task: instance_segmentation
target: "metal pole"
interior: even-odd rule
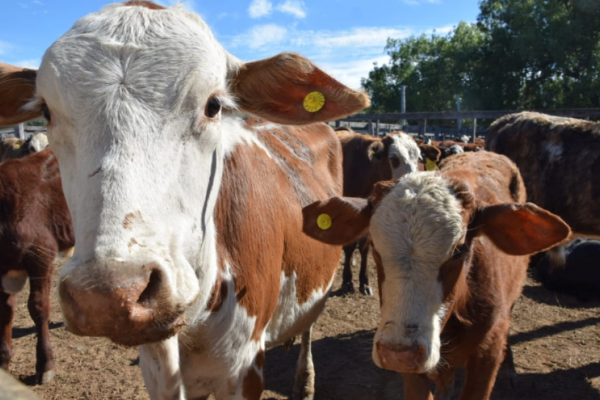
[[[378,120],[380,119],[376,120],[376,126],[375,133],[378,138],[380,135],[380,120]]]
[[[474,119],[473,126],[472,142],[475,143],[476,141],[477,122],[477,119]]]
[[[459,94],[457,94],[457,111],[460,112],[461,110],[461,95]],[[458,121],[459,137],[460,135],[460,131],[462,128],[462,119],[459,118]]]
[[[15,137],[19,138],[20,139],[25,139],[25,135],[24,124],[22,123],[14,126],[14,131]]]
[[[401,113],[406,113],[406,85],[402,85],[401,88]],[[401,124],[403,128],[406,124],[406,120],[402,118],[401,123]]]

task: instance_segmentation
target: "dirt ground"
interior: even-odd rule
[[[510,388],[507,380],[498,379],[492,398],[500,400],[517,399],[539,400],[554,399],[600,400],[600,302],[580,303],[574,297],[558,295],[545,289],[529,278],[527,284],[514,310],[510,341],[518,374],[515,388]],[[402,380],[398,374],[376,368],[371,359],[371,345],[379,315],[377,296],[369,297],[357,293],[346,296],[330,298],[326,309],[316,324],[313,335],[313,355],[316,372],[316,399],[337,400],[380,399],[385,400],[402,399]],[[137,349],[119,347],[104,339],[76,337],[65,331],[54,289],[52,301],[51,335],[58,371],[53,381],[43,386],[32,386],[33,390],[44,400],[73,399],[148,399],[137,360]],[[33,384],[35,356],[35,330],[27,312],[26,301],[28,293],[24,292],[19,295],[14,328],[14,355],[11,371],[12,375],[29,385]],[[267,352],[266,389],[262,399],[285,399],[291,394],[295,364],[300,349],[297,343],[288,354],[280,346]],[[341,268],[333,288],[338,289],[341,282]],[[371,282],[375,283],[376,279],[371,268]],[[63,264],[58,260],[57,267]]]

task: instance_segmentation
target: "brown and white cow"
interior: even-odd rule
[[[262,393],[266,349],[302,334],[302,345],[293,397],[311,399],[314,393],[314,373],[310,348],[310,328],[322,310],[339,261],[340,247],[320,244],[302,234],[302,207],[316,200],[342,194],[342,150],[333,130],[321,122],[352,114],[368,105],[368,96],[341,85],[304,57],[289,53],[244,64],[223,49],[199,15],[138,1],[112,5],[81,19],[47,50],[37,75],[35,99],[26,106],[47,116],[49,141],[59,161],[64,191],[72,215],[77,245],[73,258],[60,272],[59,296],[68,329],[78,335],[105,336],[120,344],[140,346],[140,364],[151,399],[206,399],[212,392],[217,399],[259,399]],[[244,110],[271,122],[239,118],[234,110]],[[17,96],[11,100],[22,105],[28,99]]]
[[[12,352],[12,322],[15,310],[15,299],[29,278],[30,290],[28,309],[37,329],[36,366],[36,382],[46,384],[54,375],[55,368],[49,334],[50,292],[52,287],[53,263],[57,253],[69,250],[74,244],[74,236],[70,216],[62,190],[58,163],[51,150],[47,149],[25,158],[9,160],[0,164],[0,276],[1,280],[0,295],[0,367],[8,370]]]
[[[26,156],[44,150],[48,145],[48,140],[46,134],[39,132],[32,135],[27,140],[16,138],[9,138],[5,139],[0,142],[0,161],[16,158],[21,158]]]
[[[524,112],[507,115],[498,119],[491,125],[486,138],[486,149],[506,156],[516,163],[520,170],[527,189],[528,200],[558,215],[568,223],[573,232],[573,237],[589,237],[600,238],[600,213],[597,206],[600,202],[600,127],[600,123],[577,119],[552,116],[534,112]],[[564,257],[561,246],[550,251],[554,266],[564,265]]]
[[[343,190],[343,196],[367,198],[377,182],[397,179],[408,173],[417,171],[420,163],[427,157],[435,162],[439,159],[440,153],[435,147],[424,144],[417,145],[413,138],[401,131],[393,132],[382,138],[359,134],[347,127],[342,127],[335,130],[342,146],[343,156],[343,173],[344,177]],[[360,252],[361,262],[359,277],[359,292],[366,295],[373,295],[369,282],[367,267],[369,244],[366,236],[361,238],[356,242],[342,247],[345,255],[342,288],[342,293],[354,292],[352,272],[352,259],[354,250],[358,247]]]
[[[569,237],[569,227],[559,218],[531,203],[525,203],[525,189],[516,166],[504,156],[486,152],[458,154],[442,163],[441,172],[419,172],[410,174],[399,180],[377,184],[370,199],[336,197],[314,203],[304,209],[304,231],[318,240],[332,244],[343,244],[369,232],[372,239],[377,270],[381,305],[381,321],[375,335],[372,356],[377,366],[403,373],[405,399],[432,399],[428,377],[436,382],[436,399],[449,399],[452,394],[452,383],[456,368],[466,366],[466,381],[460,399],[489,399],[498,369],[505,355],[512,306],[521,292],[525,280],[529,254],[549,248]],[[327,225],[318,224],[325,219],[331,222]]]

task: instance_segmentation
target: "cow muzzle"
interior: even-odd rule
[[[416,342],[409,346],[405,345],[400,345],[388,343],[378,340],[375,345],[377,354],[379,358],[379,362],[382,368],[403,373],[420,373],[427,372],[425,366],[426,358],[426,349],[421,345]]]
[[[61,277],[58,289],[61,307],[68,330],[77,335],[88,336],[107,337],[116,343],[131,346],[161,341],[177,333],[184,324],[182,307],[172,304],[166,282],[165,273],[159,264],[153,262],[135,265],[114,261],[116,262],[89,262],[79,266],[72,266],[73,273]]]

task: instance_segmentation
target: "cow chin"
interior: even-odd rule
[[[384,333],[376,335],[373,346],[372,357],[375,364],[380,368],[390,370],[401,373],[428,373],[433,371],[437,366],[440,360],[440,340],[422,340],[422,338],[417,338],[408,340],[398,340]]]

